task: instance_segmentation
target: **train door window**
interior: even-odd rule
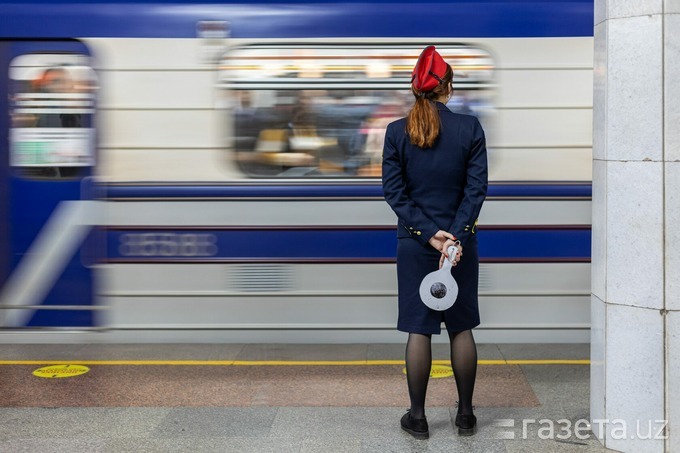
[[[234,158],[245,173],[253,177],[380,177],[384,131],[388,123],[406,115],[413,102],[410,86],[411,71],[423,46],[381,45],[328,45],[316,46],[294,45],[253,45],[230,51],[221,62],[219,79],[228,120],[230,143]],[[482,49],[465,45],[437,45],[438,50],[454,69],[454,94],[448,105],[452,110],[479,116],[483,121],[492,108],[494,65],[491,55]]]
[[[60,179],[78,177],[86,168],[94,165],[95,136],[93,122],[97,86],[95,73],[89,63],[89,58],[83,54],[27,54],[15,57],[10,66],[10,165],[16,174],[27,178]]]

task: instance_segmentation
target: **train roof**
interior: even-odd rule
[[[131,38],[197,38],[197,24],[201,21],[223,21],[228,24],[229,36],[236,38],[262,38],[283,39],[340,37],[401,38],[425,38],[576,37],[593,35],[594,0],[478,0],[430,0],[421,3],[396,0],[365,2],[346,0],[341,3],[321,0],[313,2],[286,2],[277,0],[221,3],[208,1],[194,2],[172,0],[137,2],[122,0],[114,2],[75,0],[66,3],[32,1],[17,3],[0,3],[0,37],[6,39],[110,37]]]

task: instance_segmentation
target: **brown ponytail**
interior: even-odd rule
[[[407,119],[406,131],[409,136],[411,143],[421,148],[429,148],[433,146],[435,141],[439,135],[441,127],[441,123],[437,109],[434,102],[438,99],[448,95],[452,89],[451,82],[454,73],[448,64],[446,73],[439,84],[432,90],[427,92],[421,92],[412,87],[412,91],[417,100],[408,114]]]

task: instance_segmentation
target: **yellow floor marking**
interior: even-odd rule
[[[404,360],[368,360],[346,361],[278,361],[212,360],[75,360],[0,360],[0,365],[65,365],[69,364],[78,365],[152,366],[369,366],[392,365],[404,365]],[[589,365],[591,360],[552,359],[540,360],[479,360],[478,365]],[[449,360],[432,360],[433,365],[451,365]]]
[[[32,374],[37,377],[46,378],[64,378],[76,376],[84,374],[88,372],[89,368],[84,366],[67,364],[69,365],[65,365],[49,366],[40,368],[32,372]]]
[[[430,377],[433,378],[443,378],[452,377],[454,374],[451,366],[441,365],[437,365],[433,364],[431,368]],[[407,373],[406,368],[402,368],[402,372],[405,376]]]

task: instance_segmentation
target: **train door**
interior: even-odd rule
[[[0,41],[0,327],[5,329],[30,328],[94,328],[93,274],[84,245],[90,230],[91,219],[87,218],[90,181],[94,170],[96,137],[94,123],[96,80],[87,46],[77,41]]]

